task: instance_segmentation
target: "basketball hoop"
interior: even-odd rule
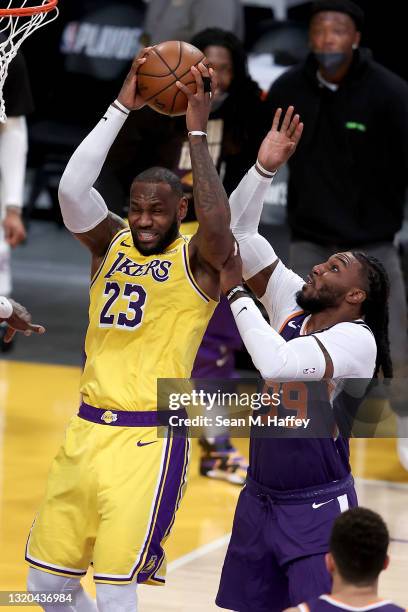
[[[27,6],[28,0],[6,0],[7,7],[0,9],[0,122],[5,122],[6,118],[3,91],[5,81],[7,77],[9,64],[14,58],[24,40],[36,30],[54,20],[58,15],[57,0],[42,0],[41,4],[37,6]]]

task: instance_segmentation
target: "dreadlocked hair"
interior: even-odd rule
[[[387,273],[381,262],[376,258],[361,252],[353,252],[354,257],[360,262],[363,267],[367,282],[367,295],[366,299],[362,304],[362,312],[366,323],[373,332],[377,346],[377,356],[374,377],[377,377],[381,368],[384,377],[390,379],[393,377],[393,369],[391,357],[388,331],[389,317],[388,301],[390,290],[390,286]]]
[[[261,91],[257,83],[251,77],[248,70],[248,66],[247,55],[241,42],[236,35],[230,32],[215,27],[203,30],[196,34],[190,41],[192,45],[203,51],[210,46],[217,46],[224,47],[230,52],[233,66],[234,74],[233,82],[231,84],[230,92],[238,93],[242,94],[249,90],[257,93]]]

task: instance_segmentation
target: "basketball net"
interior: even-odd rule
[[[58,15],[57,0],[39,0],[40,4],[37,6],[27,6],[28,0],[6,0],[3,2],[0,1],[0,122],[4,123],[6,119],[5,105],[3,95],[4,84],[8,74],[8,69],[10,62],[14,59],[23,41],[36,30],[56,19]]]

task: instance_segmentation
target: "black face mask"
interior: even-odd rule
[[[314,52],[315,57],[320,66],[324,69],[326,73],[331,74],[335,74],[338,69],[346,62],[347,58],[347,54],[343,52],[333,53],[318,52]]]

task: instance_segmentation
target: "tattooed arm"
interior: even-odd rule
[[[230,212],[228,198],[209,153],[205,137],[199,136],[190,136],[190,152],[194,180],[193,187],[195,210],[199,226],[196,236],[197,247],[202,258],[217,270],[221,270],[232,249],[232,234],[230,230]]]
[[[233,238],[230,228],[230,212],[228,199],[220,178],[208,151],[206,136],[200,135],[192,135],[191,132],[198,131],[205,132],[211,103],[209,93],[204,91],[203,78],[211,78],[212,89],[216,88],[215,76],[212,69],[208,70],[205,65],[201,63],[198,69],[193,66],[191,70],[195,78],[197,86],[197,91],[194,95],[185,87],[179,83],[179,88],[187,95],[189,103],[186,116],[193,176],[193,189],[195,210],[199,226],[196,234],[189,244],[189,254],[190,264],[196,281],[212,298],[219,299],[219,274],[233,248]]]

